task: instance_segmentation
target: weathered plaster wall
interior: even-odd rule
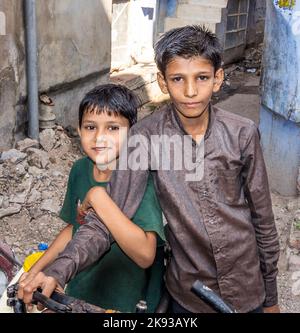
[[[97,84],[107,80],[111,62],[111,20],[112,0],[49,0],[45,1],[37,1],[38,47],[39,67],[38,71],[39,83],[39,92],[47,93],[53,99],[55,104],[54,111],[57,116],[57,122],[65,126],[70,125],[77,127],[77,111],[79,102],[86,91]],[[22,1],[16,0],[0,0],[0,11],[6,13],[7,29],[7,34],[0,37],[0,150],[10,148],[15,140],[23,136],[27,118],[26,103],[26,88],[23,11]]]
[[[247,30],[247,45],[254,45],[263,42],[265,25],[266,7],[266,0],[250,0],[249,7],[248,27]]]
[[[18,100],[22,90],[21,86],[24,85],[24,53],[23,49],[24,43],[24,37],[22,29],[23,25],[22,15],[18,15],[22,12],[21,2],[17,0],[0,0],[0,11],[3,13],[1,17],[5,16],[5,31],[0,36],[0,150],[13,144],[13,135],[16,124],[16,111],[18,107]]]

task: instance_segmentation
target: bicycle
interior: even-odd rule
[[[112,309],[108,310],[88,303],[70,296],[54,291],[50,298],[43,295],[41,289],[39,289],[33,293],[33,304],[40,303],[51,312],[60,313],[118,313],[118,311]],[[237,313],[216,294],[209,288],[197,280],[193,285],[191,289],[193,293],[208,304],[219,313]],[[7,305],[13,308],[15,313],[27,313],[26,307],[22,300],[17,298],[18,284],[17,283],[7,288]],[[167,312],[168,304],[167,296],[165,294],[156,310],[156,313],[163,313]],[[136,307],[136,313],[145,313],[147,308],[144,301],[140,301]]]

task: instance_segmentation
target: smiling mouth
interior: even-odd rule
[[[100,152],[110,149],[109,147],[95,147],[91,149],[95,150],[96,152]]]

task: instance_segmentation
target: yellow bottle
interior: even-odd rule
[[[25,272],[28,272],[33,265],[38,261],[45,252],[46,249],[47,251],[48,245],[44,243],[40,243],[38,247],[39,252],[35,252],[26,257],[23,264],[23,268]]]

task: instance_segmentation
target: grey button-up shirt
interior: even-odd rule
[[[279,256],[279,243],[273,215],[266,170],[260,145],[258,129],[252,121],[211,106],[209,125],[203,141],[204,165],[200,158],[198,162],[203,165],[203,176],[200,180],[188,181],[186,176],[192,172],[183,164],[183,169],[166,170],[157,166],[157,160],[149,158],[148,167],[143,170],[118,170],[113,173],[108,190],[112,198],[129,218],[133,216],[141,201],[145,190],[149,171],[152,170],[157,194],[168,223],[167,237],[172,250],[172,255],[166,276],[167,288],[174,299],[191,312],[212,312],[211,308],[191,293],[191,285],[198,279],[216,292],[228,303],[239,311],[247,312],[261,305],[270,306],[277,304],[277,263]],[[109,247],[109,236],[100,220],[94,218],[87,224],[81,227],[66,249],[45,272],[55,277],[63,285],[78,272],[99,258]],[[143,145],[150,144],[152,136],[181,137],[187,135],[172,104],[142,120],[131,129],[130,136],[138,134],[146,138]],[[199,145],[190,138],[192,142],[190,155],[196,162]],[[171,143],[169,152],[171,161],[177,156],[179,147]],[[129,147],[127,151],[127,157],[135,149]],[[99,241],[106,246],[93,246]]]

